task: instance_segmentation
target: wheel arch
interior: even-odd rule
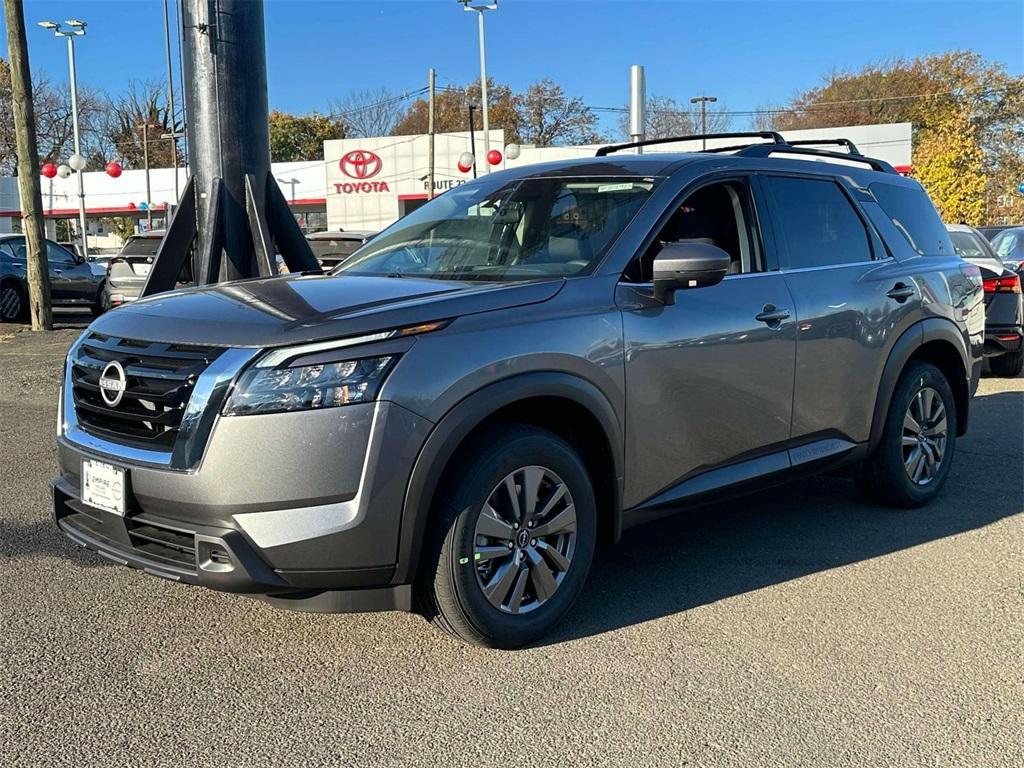
[[[885,365],[880,381],[873,414],[869,445],[873,449],[880,441],[893,391],[900,376],[910,362],[919,360],[933,364],[944,373],[954,394],[957,416],[957,436],[963,435],[967,429],[971,391],[970,378],[972,367],[970,354],[962,333],[953,322],[939,318],[929,318],[916,323],[902,334],[893,346]]]
[[[495,382],[460,401],[437,423],[417,456],[405,494],[394,583],[407,583],[416,576],[435,494],[460,447],[473,435],[490,424],[503,421],[532,424],[559,434],[579,451],[595,484],[595,495],[598,505],[599,542],[610,543],[617,541],[621,531],[621,480],[623,473],[622,430],[611,402],[595,385],[575,375],[558,372],[531,372]]]

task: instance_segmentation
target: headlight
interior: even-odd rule
[[[381,385],[395,357],[383,356],[289,368],[253,367],[242,374],[231,393],[222,413],[226,416],[324,408],[371,401],[375,399]]]

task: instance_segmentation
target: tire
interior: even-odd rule
[[[893,392],[880,442],[860,468],[858,484],[870,499],[886,505],[908,508],[918,507],[928,503],[938,494],[949,472],[955,452],[957,421],[956,405],[950,385],[942,372],[932,364],[913,361],[902,374]]]
[[[993,357],[989,358],[990,371],[995,375],[1001,377],[1011,378],[1019,376],[1024,368],[1024,347],[1015,351],[1005,353],[997,357]]]
[[[8,280],[0,284],[0,322],[10,323],[23,321],[28,313],[28,305],[24,288],[17,282],[13,280]]]
[[[416,589],[420,609],[436,626],[471,644],[507,649],[518,648],[544,636],[564,616],[582,588],[590,569],[596,542],[596,507],[592,484],[581,457],[566,441],[545,429],[507,423],[487,429],[454,457],[456,472],[450,472],[435,501],[432,521],[425,544],[425,560]],[[509,477],[518,497],[521,513],[517,520],[507,485]],[[528,494],[534,497],[535,505],[521,503]],[[528,508],[533,505],[536,518],[530,522]],[[574,528],[568,521],[575,512]]]
[[[94,317],[98,317],[110,309],[109,302],[105,289],[106,287],[104,282],[99,288],[95,300],[89,309]]]

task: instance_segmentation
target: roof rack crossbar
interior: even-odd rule
[[[782,135],[775,131],[757,131],[753,132],[735,132],[700,134],[661,138],[603,146],[597,149],[596,156],[603,157],[609,154],[623,150],[669,143],[709,139],[736,138],[751,138],[770,139],[774,145],[785,145],[786,143]]]
[[[805,139],[786,142],[791,146],[822,145],[837,145],[846,147],[850,155],[863,155],[850,139],[839,137],[841,138]]]
[[[777,153],[781,153],[819,157],[842,160],[864,164],[876,171],[896,174],[895,170],[888,162],[858,154],[852,154],[807,148],[790,144],[781,145],[765,144],[753,144],[738,150],[736,156],[757,157],[765,158]]]

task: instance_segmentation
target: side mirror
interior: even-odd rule
[[[728,272],[732,260],[729,254],[716,246],[700,242],[682,242],[666,243],[654,259],[653,272],[654,298],[663,304],[673,304],[675,290],[713,286],[720,282]]]

